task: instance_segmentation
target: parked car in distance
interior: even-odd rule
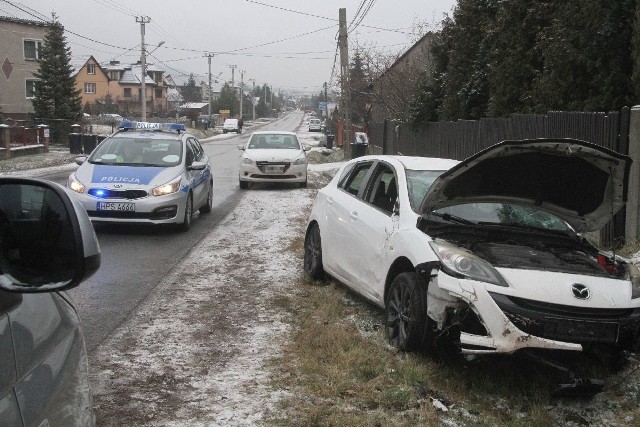
[[[308,276],[318,279],[327,273],[385,310],[386,330],[391,343],[401,350],[432,350],[439,346],[453,348],[466,357],[525,351],[538,355],[544,351],[589,352],[614,360],[637,346],[640,327],[640,271],[631,263],[596,248],[578,233],[601,229],[626,202],[630,158],[602,147],[576,139],[504,141],[460,163],[451,160],[388,156],[364,156],[346,163],[327,186],[318,192],[306,229],[304,267]]]
[[[93,228],[85,211],[60,185],[39,179],[0,177],[0,357],[2,361],[0,372],[0,424],[8,426],[91,426],[95,425],[88,373],[87,355],[79,318],[72,300],[65,290],[73,288],[92,275],[100,267],[100,250]]]
[[[213,179],[209,160],[198,140],[192,135],[185,132],[185,126],[181,124],[134,122],[122,122],[118,131],[101,142],[89,157],[81,156],[75,161],[81,166],[68,177],[67,184],[87,211],[92,222],[111,222],[147,224],[176,224],[183,232],[190,229],[194,210],[206,214],[211,212],[213,196]]]
[[[244,151],[242,155],[239,176],[239,184],[241,189],[247,189],[250,183],[261,182],[281,182],[296,183],[301,187],[307,187],[307,159],[305,150],[294,132],[276,131],[262,131],[253,133],[246,144],[237,147]]]
[[[117,114],[103,113],[98,116],[99,119],[101,119],[106,122],[111,123],[119,124],[120,122],[124,121],[124,119],[121,115]]]
[[[320,132],[321,130],[321,120],[316,118],[311,118],[309,121],[308,127],[308,131],[310,132],[314,132],[315,131]]]
[[[235,132],[239,134],[241,131],[239,126],[238,119],[226,119],[223,124],[223,133],[225,134],[229,132]]]

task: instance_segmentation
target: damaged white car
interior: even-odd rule
[[[597,350],[614,356],[637,345],[640,322],[640,273],[634,265],[594,247],[579,233],[601,229],[626,202],[627,182],[631,160],[626,156],[583,141],[563,139],[500,142],[460,163],[451,160],[393,156],[366,156],[349,161],[325,188],[318,192],[306,230],[304,269],[311,278],[322,278],[325,272],[385,309],[386,329],[391,342],[401,350],[422,350],[443,342],[451,344],[464,355],[507,354],[523,349],[538,349],[576,351]]]

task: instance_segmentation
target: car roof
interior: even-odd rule
[[[224,122],[237,122],[238,120],[239,119],[229,118],[224,120],[226,121]]]
[[[180,140],[186,136],[196,138],[184,130],[178,131],[174,129],[169,130],[168,127],[175,124],[160,124],[166,127],[165,129],[157,128],[137,128],[136,126],[138,122],[122,122],[119,126],[128,126],[126,128],[121,127],[110,137],[115,138],[134,138],[157,139],[169,139]],[[141,122],[143,125],[145,122]]]
[[[257,131],[252,133],[252,135],[266,135],[279,134],[296,136],[298,135],[294,132],[273,130],[275,131]]]
[[[370,155],[357,158],[356,160],[368,160],[366,159],[394,162],[399,162],[405,169],[414,170],[437,170],[442,171],[447,170],[459,163],[459,161],[451,159],[437,158],[430,157],[412,156],[382,155]]]

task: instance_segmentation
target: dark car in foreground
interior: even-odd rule
[[[0,359],[0,426],[90,426],[95,424],[88,375],[88,366],[84,340],[75,306],[66,290],[74,287],[94,273],[100,266],[100,251],[92,225],[85,211],[61,186],[47,181],[22,178],[0,178]]]

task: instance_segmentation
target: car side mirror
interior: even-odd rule
[[[27,293],[60,291],[73,288],[95,273],[100,265],[100,249],[93,227],[85,210],[65,188],[53,182],[30,178],[0,178],[0,288],[7,291]]]
[[[75,162],[77,165],[81,165],[86,161],[88,157],[86,156],[79,156],[75,158]]]
[[[195,161],[187,168],[190,170],[204,170],[206,167],[206,163],[204,162],[199,161]]]
[[[303,146],[303,149],[305,152],[310,150],[311,147],[307,146]]]
[[[245,150],[245,146],[243,145],[238,145],[237,147],[238,149],[243,151]]]

